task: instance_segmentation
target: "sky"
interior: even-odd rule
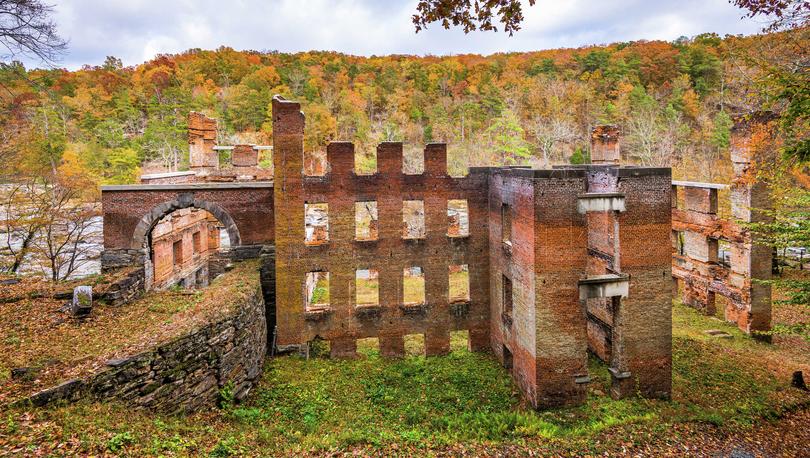
[[[486,54],[602,44],[620,41],[661,39],[666,40],[708,32],[721,34],[752,34],[763,28],[760,22],[742,18],[743,11],[722,0],[539,0],[532,8],[524,1],[524,24],[512,37],[502,32],[475,32],[465,35],[461,29],[445,30],[437,23],[416,35],[411,20],[417,0],[58,0],[54,18],[60,34],[69,40],[69,51],[57,65],[73,70],[85,64],[100,65],[109,55],[121,58],[125,65],[134,65],[148,60],[161,53],[177,53],[191,48],[214,49],[222,45],[242,50],[294,52],[313,50],[331,50],[358,55],[384,55],[388,54],[441,55],[471,53]]]

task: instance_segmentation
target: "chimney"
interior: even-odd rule
[[[218,155],[214,148],[216,142],[217,130],[217,124],[215,119],[210,118],[199,112],[190,112],[188,116],[188,131],[189,153],[190,168],[193,170],[205,170],[219,168]]]
[[[616,165],[620,164],[620,131],[618,126],[614,125],[601,125],[593,128],[591,136],[591,164]]]

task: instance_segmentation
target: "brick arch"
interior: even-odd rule
[[[241,245],[241,236],[238,228],[234,220],[222,206],[214,202],[194,198],[193,194],[189,193],[182,193],[176,198],[172,200],[164,202],[154,207],[140,219],[135,228],[130,248],[136,250],[142,249],[145,246],[146,238],[155,226],[162,218],[175,211],[180,209],[192,207],[208,211],[224,225],[230,239],[231,246],[236,246]]]

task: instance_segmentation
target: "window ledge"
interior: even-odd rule
[[[404,315],[414,316],[415,315],[424,315],[426,312],[428,307],[426,303],[404,303],[399,305]]]
[[[452,301],[449,305],[451,315],[458,317],[462,317],[468,315],[471,304],[470,300],[466,299]]]
[[[360,304],[355,307],[355,315],[361,318],[365,318],[369,319],[378,318],[381,316],[382,307],[378,304]]]
[[[503,252],[507,255],[511,255],[512,253],[512,245],[511,241],[502,241],[502,246]]]

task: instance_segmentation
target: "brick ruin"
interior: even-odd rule
[[[494,168],[476,167],[465,177],[449,177],[446,166],[446,144],[428,144],[424,151],[424,172],[418,175],[403,174],[403,144],[390,141],[377,146],[377,172],[371,175],[356,175],[353,143],[333,142],[326,147],[327,174],[320,176],[305,176],[303,135],[305,120],[298,103],[277,98],[273,101],[277,346],[299,346],[318,338],[329,340],[332,356],[354,357],[358,338],[377,337],[382,356],[403,356],[405,335],[424,334],[426,356],[449,353],[451,331],[467,330],[470,350],[492,349],[514,377],[527,399],[537,408],[583,403],[588,382],[587,353],[589,348],[608,362],[613,379],[612,395],[618,398],[637,393],[654,398],[668,398],[671,384],[671,255],[669,247],[671,178],[669,169],[618,166],[618,130],[609,126],[595,133],[595,150],[602,151],[594,165],[538,170],[519,167]],[[424,299],[415,303],[404,298],[405,284],[415,270],[424,276]],[[374,237],[358,233],[356,212],[372,203],[375,210]],[[464,268],[470,277],[468,298],[450,298],[451,275]],[[368,271],[378,283],[379,297],[373,304],[361,303],[358,282],[369,277]],[[328,303],[310,304],[314,284],[328,277]],[[411,207],[415,201],[424,230],[410,229]],[[318,208],[315,227],[307,228],[309,208]],[[458,201],[467,209],[464,226],[459,223]]]
[[[189,288],[196,288],[208,286],[209,276],[208,267],[209,257],[220,249],[220,224],[216,218],[206,211],[190,207],[178,210],[168,215],[155,225],[152,231],[151,258],[154,266],[153,287],[161,288],[177,284]]]
[[[273,146],[217,146],[216,121],[196,112],[189,115],[190,171],[144,176],[140,185],[102,187],[106,265],[110,267],[149,260],[148,243],[160,242],[158,220],[179,209],[201,208],[213,215],[232,240],[229,252],[210,257],[209,270],[221,273],[224,259],[264,258],[261,277],[267,312],[269,344],[275,349],[305,349],[312,340],[326,340],[334,357],[355,357],[358,339],[377,338],[382,356],[402,357],[406,335],[424,335],[426,356],[449,353],[451,331],[467,331],[471,351],[492,350],[514,378],[525,398],[537,409],[583,403],[590,378],[587,362],[589,351],[607,363],[612,380],[611,397],[641,396],[667,399],[671,391],[671,307],[673,278],[683,283],[683,301],[708,313],[714,293],[729,297],[734,308],[725,315],[750,330],[767,327],[770,315],[770,292],[750,279],[762,275],[770,252],[756,245],[742,228],[716,215],[718,185],[671,181],[671,169],[621,166],[619,127],[599,126],[592,131],[591,164],[539,170],[525,167],[473,167],[464,178],[447,175],[447,145],[435,143],[425,146],[423,172],[414,175],[403,172],[403,143],[387,142],[377,146],[377,172],[366,176],[355,171],[355,146],[347,142],[331,142],[322,152],[304,151],[305,118],[298,103],[276,97],[273,101]],[[761,204],[759,186],[738,178],[732,186],[733,215],[754,218],[748,208]],[[734,133],[732,156],[740,177],[751,168],[743,129]],[[731,268],[713,256],[713,240],[724,240],[733,246]],[[266,180],[268,170],[257,166],[258,152],[272,148],[273,182]],[[231,150],[230,164],[219,164],[219,151]],[[413,284],[421,287],[420,295],[407,292]],[[676,206],[679,195],[687,202],[684,208]]]
[[[736,323],[742,331],[767,340],[767,335],[757,335],[755,331],[767,331],[771,329],[771,290],[769,285],[758,283],[752,279],[770,279],[773,259],[772,248],[758,244],[752,235],[745,227],[745,223],[763,221],[764,215],[757,209],[768,209],[769,197],[765,184],[753,180],[755,147],[751,143],[752,131],[767,120],[754,117],[737,119],[731,134],[731,158],[734,174],[731,185],[674,181],[672,188],[672,256],[674,291],[682,290],[682,302],[708,315],[716,315],[716,295],[726,298],[726,305],[723,311],[726,320]],[[729,192],[730,218],[719,217],[719,191]]]

